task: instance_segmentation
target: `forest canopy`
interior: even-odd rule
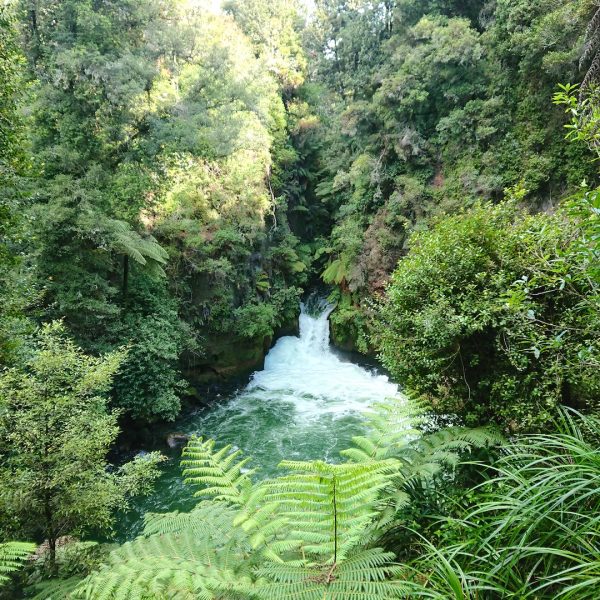
[[[390,598],[592,600],[600,587],[599,455],[600,361],[600,141],[600,10],[595,0],[222,0],[8,0],[0,4],[0,598],[144,598],[377,600]],[[194,435],[183,448],[182,476],[198,498],[190,512],[170,507],[146,514],[135,539],[116,545],[118,520],[159,482],[166,459],[152,446],[165,428],[222,401],[220,391],[251,377],[279,338],[298,334],[300,303],[314,290],[327,300],[332,345],[355,364],[380,364],[403,395],[372,407],[343,453],[311,460],[295,448],[275,476],[253,463],[238,446]],[[281,420],[273,403],[258,408]],[[149,451],[137,452],[140,440],[150,440]]]

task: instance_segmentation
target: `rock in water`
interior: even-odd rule
[[[171,448],[175,448],[186,444],[190,437],[188,434],[178,432],[174,432],[169,434],[166,439],[167,445]]]

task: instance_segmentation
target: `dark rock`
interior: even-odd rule
[[[188,434],[178,432],[174,432],[167,435],[166,440],[167,444],[170,448],[174,448],[185,445],[190,438]]]

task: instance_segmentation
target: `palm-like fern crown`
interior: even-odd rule
[[[406,488],[410,482],[430,478],[444,465],[457,464],[459,453],[471,447],[497,441],[493,431],[454,429],[422,436],[414,426],[426,417],[422,407],[408,409],[406,403],[392,402],[379,406],[369,419],[370,433],[354,439],[355,447],[343,453],[351,462],[333,465],[321,461],[305,462],[283,461],[280,466],[288,473],[271,480],[253,482],[247,458],[229,446],[217,450],[214,441],[194,437],[183,452],[184,480],[197,488],[195,495],[203,499],[192,512],[147,516],[144,535],[113,552],[107,565],[87,579],[72,596],[101,600],[121,598],[171,598],[291,600],[321,600],[325,599],[380,600],[407,594],[407,584],[398,579],[399,569],[392,554],[377,547],[376,541],[397,509],[409,500]]]

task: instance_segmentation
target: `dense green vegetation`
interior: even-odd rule
[[[420,0],[346,1],[226,0],[219,9],[204,0],[14,0],[0,5],[0,597],[68,598],[437,599],[594,599],[600,586],[600,246],[599,130],[600,14],[595,0]],[[368,429],[336,463],[283,461],[284,475],[265,480],[236,449],[196,437],[183,451],[183,476],[201,499],[190,513],[147,514],[143,535],[119,547],[108,544],[118,511],[126,511],[133,496],[150,492],[163,458],[153,452],[116,465],[111,455],[121,428],[136,431],[174,420],[185,406],[202,400],[202,384],[248,373],[259,366],[275,336],[295,329],[300,297],[323,284],[337,306],[330,319],[337,346],[376,356],[412,399],[408,405],[391,401],[366,417]]]
[[[399,380],[431,398],[438,410],[462,415],[467,423],[498,421],[513,431],[543,429],[555,416],[557,406],[564,402],[587,407],[596,406],[599,395],[598,365],[600,324],[598,317],[597,241],[586,236],[587,215],[593,216],[600,205],[597,191],[589,192],[565,204],[555,214],[526,215],[513,198],[497,205],[481,204],[458,215],[444,218],[427,231],[413,236],[411,250],[394,273],[375,330],[384,363]],[[582,259],[590,251],[590,261]]]

